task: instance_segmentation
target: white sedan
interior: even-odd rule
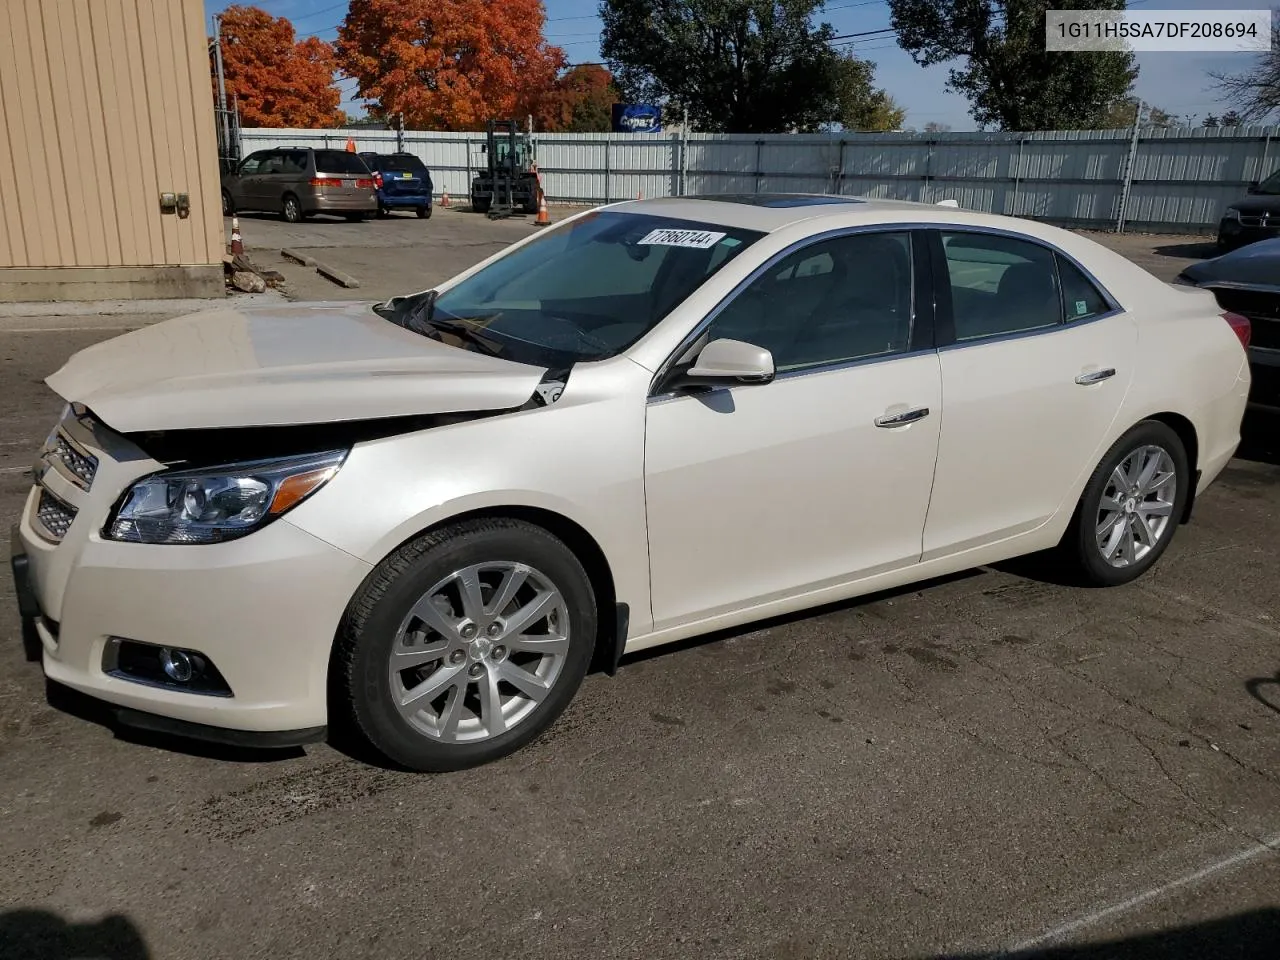
[[[836,197],[753,195],[628,202],[585,212],[501,252],[438,288],[380,304],[314,304],[201,313],[140,330],[82,351],[47,381],[69,404],[43,451],[15,541],[17,587],[49,678],[114,705],[122,723],[238,743],[306,743],[343,724],[399,765],[422,770],[458,769],[506,755],[532,740],[563,712],[593,662],[612,673],[623,653],[1054,547],[1091,584],[1123,584],[1152,567],[1235,450],[1249,386],[1247,319],[1220,311],[1210,293],[1166,284],[1090,240],[1050,226],[945,207]]]

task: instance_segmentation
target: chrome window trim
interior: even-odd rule
[[[881,223],[835,228],[803,238],[776,253],[756,268],[721,299],[695,326],[661,364],[651,381],[646,403],[652,403],[685,396],[676,392],[653,393],[654,387],[666,377],[678,359],[701,335],[716,318],[753,283],[784,259],[812,245],[841,237],[867,233],[908,233],[925,229],[937,228],[937,224],[912,222],[908,223]],[[775,380],[785,379],[842,368],[895,360],[914,354],[933,352],[934,348],[924,350],[908,351],[849,360],[837,360],[776,374]],[[912,333],[916,317],[914,252],[912,252]],[[726,386],[708,391],[713,393],[734,388]]]
[[[942,233],[975,233],[997,236],[1033,244],[1061,257],[1077,268],[1102,296],[1109,309],[1097,315],[1079,320],[1067,321],[1065,317],[1058,323],[1030,329],[963,340],[954,339],[954,308],[952,308],[951,329],[952,341],[938,346],[939,352],[1018,339],[1069,330],[1110,318],[1126,312],[1124,308],[1105,285],[1085,266],[1077,259],[1051,242],[1006,229],[981,225],[975,226],[962,225],[958,226],[934,224],[931,228],[939,233],[939,246]],[[1055,275],[1058,279],[1059,293],[1061,298],[1061,282],[1055,261]]]

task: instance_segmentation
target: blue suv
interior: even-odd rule
[[[417,156],[409,153],[382,154],[370,152],[359,154],[374,175],[379,216],[386,216],[390,210],[401,208],[413,208],[420,218],[429,218],[432,213],[433,183],[427,167]]]

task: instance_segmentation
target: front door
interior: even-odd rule
[[[922,338],[933,336],[916,315],[915,273],[911,233],[858,232],[809,244],[775,262],[715,315],[696,343],[727,337],[767,347],[773,355],[778,378],[766,385],[746,385],[699,394],[677,393],[651,397],[647,410],[645,465],[654,624],[661,629],[912,564],[919,559],[942,418],[939,361],[931,347],[919,349]]]
[[[949,291],[953,332],[939,352],[947,409],[923,548],[925,560],[998,541],[1035,529],[1063,508],[1083,473],[1092,472],[1103,452],[1099,448],[1119,410],[1132,375],[1137,342],[1136,325],[1069,259],[1039,244],[997,233],[940,232],[948,278],[940,290],[943,315]]]

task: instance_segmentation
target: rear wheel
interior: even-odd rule
[[[497,519],[466,522],[429,534],[401,548],[380,564],[347,609],[334,652],[335,695],[347,702],[332,704],[339,714],[345,705],[355,730],[378,751],[399,764],[415,770],[452,770],[478,765],[515,751],[542,733],[568,705],[586,673],[595,644],[597,612],[588,576],[573,553],[547,530],[523,522]]]
[[[368,214],[362,213],[350,213],[343,216],[350,222],[358,222],[367,219]]]
[[[429,219],[432,215],[433,210],[432,205],[428,204],[423,206],[418,207],[416,211],[418,218],[425,219]]]
[[[1145,573],[1157,561],[1172,541],[1189,496],[1191,479],[1185,447],[1174,430],[1160,421],[1143,421],[1117,440],[1094,472],[1085,489],[1063,546],[1073,557],[1085,577],[1095,585],[1112,586],[1130,582]]]
[[[472,208],[474,212],[483,214],[488,212],[492,203],[489,198],[474,198],[472,201]]]
[[[282,216],[285,221],[291,223],[297,223],[301,222],[303,218],[303,214],[300,202],[296,196],[292,194],[285,194],[282,200]]]
[[[377,216],[380,218],[386,218],[388,215],[388,209],[384,206],[380,205],[377,209]]]
[[[224,216],[232,216],[236,213],[234,202],[229,192],[225,189],[221,191],[222,212]]]

